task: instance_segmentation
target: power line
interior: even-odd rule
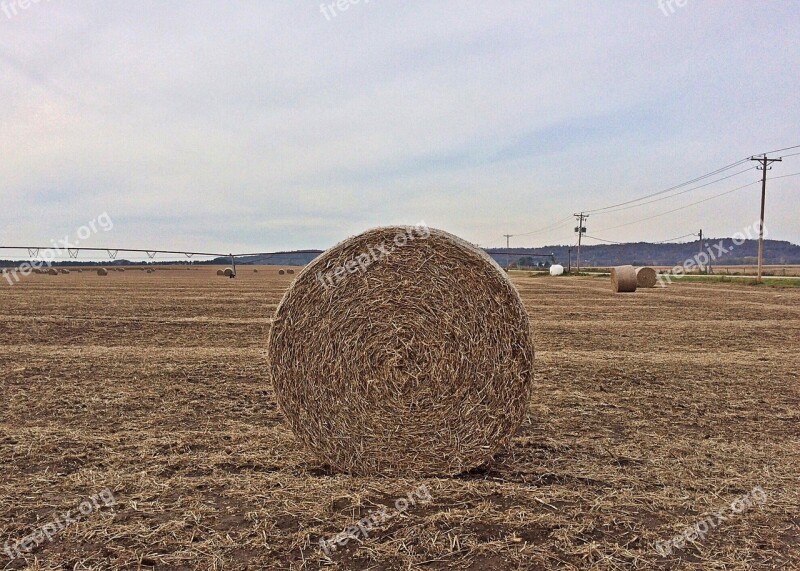
[[[552,225],[536,230],[528,232],[523,233],[513,234],[512,237],[526,236],[543,232],[556,229],[566,225],[567,222],[571,222],[573,217],[569,216],[552,224]]]
[[[662,244],[682,239],[688,237],[692,236],[693,237],[697,235],[696,233],[691,233],[678,237],[666,240],[654,242],[656,244]]]
[[[752,170],[752,168],[748,168],[743,170],[719,179],[698,186],[683,190],[679,192],[637,204],[632,204],[618,208],[604,211],[603,214],[607,214],[619,211],[630,209],[665,200],[702,188],[709,186],[721,181],[729,179]]]
[[[789,147],[775,150],[766,152],[767,153],[761,153],[759,154],[763,156],[765,155],[772,154],[786,150],[792,150],[790,149],[800,148],[800,145],[797,145]]]
[[[755,181],[750,183],[713,196],[707,198],[690,204],[666,211],[649,217],[643,218],[627,223],[598,230],[601,232],[609,230],[616,229],[659,217],[703,203],[732,193],[737,191],[760,183],[762,181]],[[800,172],[772,178],[772,180],[797,176],[800,175]]]
[[[667,193],[672,191],[697,182],[725,171],[745,163],[749,161],[750,157],[747,157],[736,162],[685,182],[641,197],[601,208],[587,211],[589,213],[594,213],[601,212],[630,204],[656,196]]]
[[[589,236],[587,233],[586,237],[589,238],[603,242],[607,243],[616,244],[623,244],[623,242],[619,242],[607,240],[592,236]]]

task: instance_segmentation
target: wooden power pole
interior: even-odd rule
[[[763,235],[765,212],[765,199],[766,189],[767,171],[771,169],[769,165],[773,162],[781,162],[782,158],[774,159],[769,159],[766,154],[761,157],[751,157],[751,160],[758,161],[760,165],[758,169],[763,171],[760,215],[759,230],[758,255],[758,264],[757,283],[762,283],[763,263]]]
[[[589,215],[587,215],[582,212],[574,215],[579,221],[579,226],[574,229],[579,234],[577,246],[576,273],[580,273],[581,251],[581,241],[582,235],[586,232],[586,228],[584,226],[584,220],[588,219]]]
[[[506,270],[508,273],[509,267],[509,256],[510,242],[510,238],[514,236],[513,235],[509,235],[507,234],[503,236],[505,237],[507,242],[506,253]]]

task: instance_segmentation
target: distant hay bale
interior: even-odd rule
[[[564,271],[564,267],[559,264],[555,264],[550,267],[550,275],[553,276],[558,276],[563,275]]]
[[[358,474],[414,475],[457,474],[484,463],[509,441],[525,417],[533,385],[533,347],[528,315],[514,286],[489,255],[447,232],[416,227],[375,228],[330,248],[299,273],[279,304],[268,341],[269,368],[278,403],[299,442],[333,469]],[[375,244],[391,248],[391,254],[375,254]]]
[[[99,268],[97,271],[97,275],[100,276],[107,276],[108,274],[108,270],[105,268]]]
[[[127,270],[124,268],[118,268],[118,270],[116,271],[120,272],[124,272]]]
[[[655,287],[658,278],[656,270],[650,267],[640,267],[636,268],[637,284],[638,288],[651,288]]]
[[[220,269],[218,269],[216,273],[217,273],[218,276],[223,276],[224,274],[224,270]]]
[[[286,272],[288,274],[293,274],[296,272],[292,269],[287,269]]]
[[[229,278],[234,276],[234,273],[232,268],[226,268],[223,273],[224,276],[229,277]]]
[[[152,269],[147,269],[146,272],[147,274],[151,274],[155,271]]]
[[[254,273],[258,273],[258,269],[254,269],[253,271]]]
[[[611,276],[612,290],[616,293],[624,293],[635,292],[637,288],[637,276],[634,267],[630,265],[620,266],[611,269]]]
[[[51,275],[58,275],[59,273],[59,271],[55,268],[51,268],[48,270],[48,274]]]
[[[284,275],[285,273],[286,272],[282,269],[278,271],[279,275]]]
[[[60,272],[62,274],[69,274],[70,272],[70,270],[66,269],[61,269]]]

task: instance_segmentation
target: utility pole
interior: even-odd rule
[[[567,273],[570,274],[571,272],[571,255],[572,247],[568,247],[568,264]]]
[[[507,243],[506,252],[506,272],[508,272],[509,266],[509,253],[508,251],[510,247],[510,238],[514,235],[510,235],[506,234],[507,235],[503,235],[506,239]]]
[[[581,247],[581,241],[582,235],[587,231],[583,224],[585,219],[588,219],[589,215],[587,215],[582,212],[579,214],[573,214],[579,222],[579,226],[575,228],[575,232],[579,233],[577,249],[576,273],[580,273]]]
[[[763,170],[762,183],[761,205],[760,214],[759,232],[758,255],[758,266],[757,283],[762,283],[763,253],[763,234],[765,211],[765,199],[766,189],[767,171],[771,169],[769,165],[773,162],[781,162],[782,158],[774,159],[769,159],[766,154],[761,157],[751,157],[751,160],[758,161],[760,165],[757,170]]]
[[[699,237],[699,245],[700,251],[702,254],[703,250],[703,232],[701,228],[698,235]],[[701,269],[702,273],[707,273],[706,267],[702,266]]]

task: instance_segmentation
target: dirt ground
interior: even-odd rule
[[[0,283],[0,569],[352,569],[356,570],[675,569],[800,569],[800,290],[725,284],[684,284],[614,296],[606,278],[514,278],[534,322],[537,386],[525,424],[510,446],[489,465],[454,478],[370,479],[332,473],[298,448],[281,420],[266,372],[265,346],[273,310],[293,277],[271,268],[241,268],[237,280],[215,276],[216,268],[139,272],[29,276],[12,287]],[[317,542],[338,534],[385,504],[393,516],[327,556]],[[422,486],[431,496],[399,512],[395,502]],[[12,559],[14,546],[40,529],[33,551]],[[692,526],[696,532],[667,554],[656,549]]]

